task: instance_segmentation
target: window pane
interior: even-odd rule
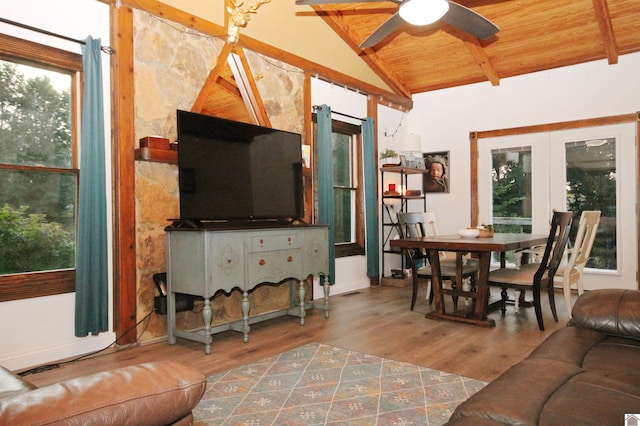
[[[0,233],[2,240],[0,247],[0,274],[18,273],[70,268],[74,267],[75,255],[75,209],[76,177],[74,173],[51,173],[0,169]]]
[[[353,199],[355,192],[349,189],[343,189],[335,188],[334,191],[335,238],[335,242],[336,244],[353,242],[352,233],[352,213],[354,205],[354,201]]]
[[[615,138],[565,143],[567,167],[567,208],[575,214],[570,235],[571,241],[575,238],[581,214],[585,210],[601,210],[600,224],[587,267],[600,269],[617,270],[616,239],[616,153]]]
[[[0,61],[0,163],[18,165],[58,167],[68,168],[72,166],[71,107],[71,75],[4,61]]]
[[[492,222],[495,232],[504,233],[512,233],[531,232],[532,226],[532,206],[531,151],[530,147],[522,147],[496,150],[492,150],[492,191],[493,203]],[[516,263],[516,254],[512,252],[506,252],[506,261],[511,264]],[[493,253],[492,257],[494,262],[499,262],[500,253]]]
[[[351,137],[344,134],[334,133],[332,134],[333,148],[333,156],[334,160],[333,165],[333,181],[334,186],[350,187],[352,186],[351,179],[352,174],[351,167]]]
[[[531,172],[531,151],[529,147],[492,151],[492,190],[493,204],[492,221],[496,232],[508,233],[519,232],[531,232],[532,205]]]

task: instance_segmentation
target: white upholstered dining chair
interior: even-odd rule
[[[568,258],[567,264],[560,266],[554,277],[554,284],[562,283],[563,288],[564,298],[567,309],[570,315],[572,310],[571,293],[571,288],[574,284],[577,289],[578,295],[583,294],[583,271],[590,256],[599,224],[601,213],[600,211],[583,211],[580,220],[576,236],[572,246],[566,249],[565,254]]]

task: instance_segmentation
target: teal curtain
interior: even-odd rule
[[[331,114],[331,108],[326,105],[322,105],[316,110],[318,133],[317,149],[318,189],[318,224],[329,225],[329,280],[331,285],[335,284],[335,246],[334,221],[333,169],[332,125]]]
[[[106,191],[105,168],[105,148],[104,115],[101,64],[101,40],[88,37],[82,47],[84,85],[81,124],[80,160],[77,243],[76,248],[76,295],[75,318],[75,336],[83,337],[89,334],[95,335],[108,329],[108,297]]]
[[[379,277],[379,244],[377,214],[377,163],[375,155],[373,119],[369,117],[363,120],[362,124],[363,142],[364,187],[365,207],[366,250],[367,260],[367,277]]]

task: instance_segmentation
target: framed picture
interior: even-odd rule
[[[399,155],[400,162],[400,166],[406,166],[407,163],[406,156],[401,154],[402,155]]]
[[[416,161],[416,168],[421,169],[425,169],[425,163],[423,158],[418,158]]]
[[[449,151],[442,151],[440,152],[435,152],[423,153],[424,166],[428,172],[423,177],[423,193],[450,193]]]

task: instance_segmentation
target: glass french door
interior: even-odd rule
[[[635,210],[635,148],[635,123],[481,139],[479,142],[478,181],[479,223],[492,223],[497,232],[529,232],[546,234],[553,209],[574,211],[573,237],[576,232],[582,210],[600,210],[602,214],[598,232],[584,278],[586,289],[603,288],[636,288],[637,252]],[[507,261],[515,261],[513,254]]]

